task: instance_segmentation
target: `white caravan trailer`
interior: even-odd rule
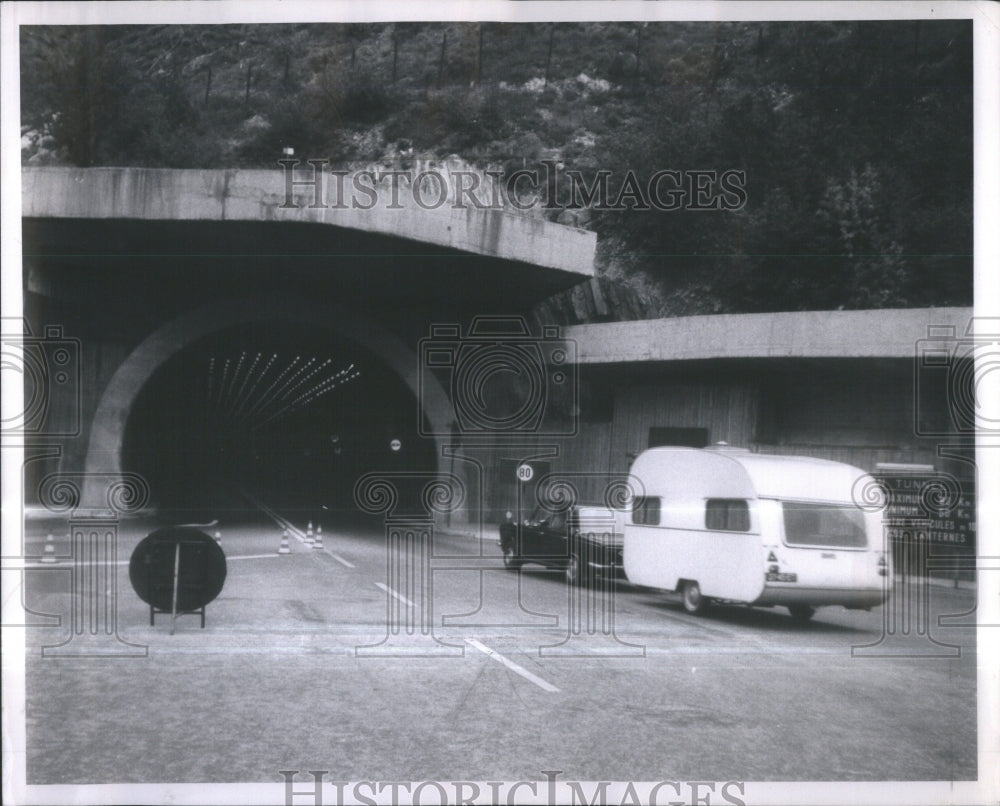
[[[686,611],[697,614],[712,599],[762,606],[784,605],[796,619],[809,620],[819,605],[840,605],[854,609],[869,609],[884,602],[891,587],[890,561],[884,545],[881,510],[861,508],[852,498],[874,481],[864,471],[846,464],[805,457],[764,455],[727,447],[700,449],[668,447],[649,449],[636,458],[630,472],[645,487],[634,499],[625,527],[623,561],[626,577],[635,584],[680,593]]]

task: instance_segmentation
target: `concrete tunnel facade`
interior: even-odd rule
[[[499,209],[445,206],[428,210],[409,202],[403,209],[389,209],[388,199],[368,210],[314,207],[312,187],[296,185],[291,206],[282,171],[181,171],[126,168],[25,168],[22,173],[25,316],[34,333],[58,322],[66,335],[80,339],[82,369],[77,434],[58,438],[37,437],[36,444],[59,444],[59,472],[84,475],[82,509],[105,509],[109,481],[121,476],[126,423],[138,395],[163,364],[203,337],[239,325],[284,323],[328,331],[375,354],[419,400],[433,437],[438,472],[444,472],[442,435],[453,428],[453,410],[448,391],[431,376],[420,376],[416,345],[436,322],[465,322],[470,313],[521,314],[535,301],[592,276],[595,234]]]

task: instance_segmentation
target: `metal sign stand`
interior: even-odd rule
[[[170,527],[150,534],[137,546],[130,561],[129,577],[134,589],[150,608],[150,626],[155,626],[155,615],[170,613],[170,634],[175,635],[178,617],[187,614],[200,615],[200,626],[204,630],[206,621],[206,607],[221,591],[226,574],[225,557],[219,545],[210,536],[188,527]],[[182,557],[182,545],[187,548]]]
[[[178,583],[179,577],[180,549],[182,545],[178,542],[175,547],[174,567],[173,580],[171,624],[170,635],[174,635],[176,622],[177,612]]]
[[[205,628],[205,617],[206,605],[194,610],[178,611],[178,597],[180,581],[180,555],[182,542],[178,542],[175,546],[173,575],[172,580],[172,590],[171,621],[170,636],[175,634],[177,616],[190,614],[201,615],[201,629]],[[168,612],[156,608],[151,603],[150,608],[150,626],[155,625],[155,614]]]

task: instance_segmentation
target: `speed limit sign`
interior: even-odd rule
[[[530,481],[533,477],[534,473],[533,467],[529,464],[520,464],[517,469],[517,477],[519,481],[526,482]]]

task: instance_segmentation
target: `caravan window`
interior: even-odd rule
[[[660,497],[636,497],[633,502],[633,506],[632,519],[634,524],[641,525],[658,525],[660,522]]]
[[[705,528],[712,531],[732,531],[745,532],[750,530],[750,519],[747,501],[740,499],[708,499],[706,503]]]
[[[849,547],[862,548],[867,545],[864,516],[858,506],[786,501],[782,503],[786,543],[791,545]]]

